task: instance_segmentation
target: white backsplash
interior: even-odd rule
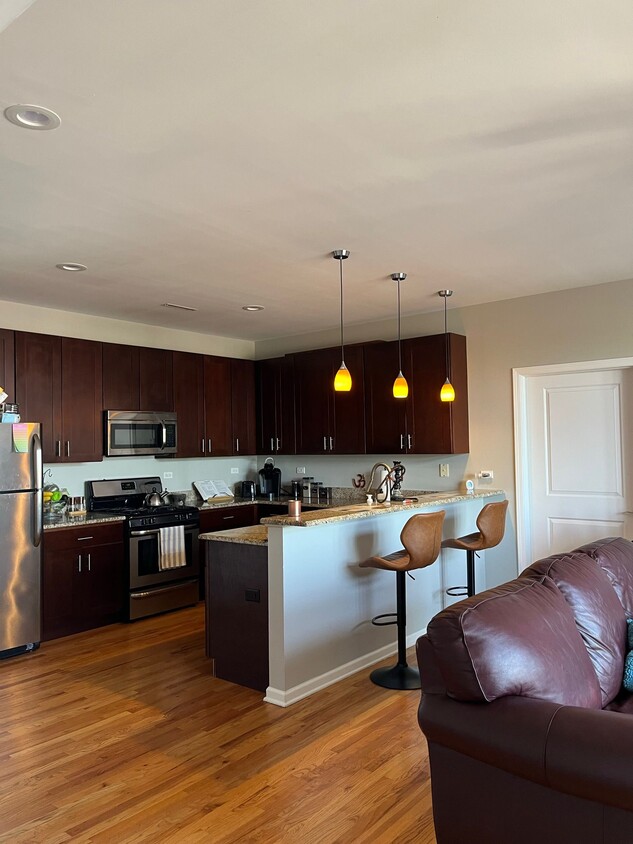
[[[88,480],[151,476],[160,476],[164,488],[174,491],[185,491],[190,489],[193,481],[222,479],[231,487],[243,480],[256,480],[258,464],[255,456],[196,459],[157,459],[153,457],[124,457],[106,458],[101,462],[70,464],[45,464],[44,469],[53,473],[46,475],[45,483],[55,483],[61,488],[66,488],[71,496],[84,494],[84,483]],[[164,473],[172,473],[173,477],[164,479]],[[238,468],[238,474],[231,474],[231,468]]]
[[[47,474],[45,483],[55,483],[61,488],[66,488],[71,496],[84,494],[84,483],[88,480],[149,476],[155,475],[161,478],[164,487],[172,491],[189,491],[193,481],[222,479],[231,487],[244,480],[258,480],[257,473],[268,455],[257,457],[227,457],[192,459],[158,459],[151,457],[130,457],[104,458],[103,462],[70,464],[50,464],[43,466],[53,474]],[[360,472],[368,478],[372,467],[379,460],[393,466],[394,455],[292,455],[274,457],[275,464],[282,471],[282,486],[289,490],[291,480],[303,477],[296,471],[298,467],[305,467],[306,473],[327,486],[353,488],[353,481]],[[406,469],[403,488],[443,491],[457,489],[464,478],[468,455],[431,456],[409,455],[394,456],[401,460]],[[439,478],[439,463],[449,463],[449,478]],[[164,473],[170,473],[173,477],[164,479]],[[237,474],[231,474],[231,468],[237,468]]]
[[[353,481],[359,473],[365,475],[368,481],[372,466],[377,462],[384,462],[392,467],[394,458],[400,459],[406,470],[403,485],[404,489],[422,489],[444,491],[457,489],[465,478],[465,473],[468,455],[436,455],[432,456],[410,455],[306,455],[292,455],[288,456],[273,456],[275,464],[282,471],[282,486],[289,490],[291,481],[303,477],[297,473],[297,467],[305,467],[305,473],[326,486],[345,487],[353,488]],[[449,463],[449,478],[439,478],[439,463]],[[258,467],[262,465],[266,455],[258,457]]]

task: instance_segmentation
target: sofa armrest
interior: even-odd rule
[[[546,747],[550,723],[562,705],[549,702],[515,696],[501,698],[490,703],[474,703],[458,702],[444,695],[424,694],[420,705],[418,717],[420,725],[429,743],[436,743],[514,774],[548,786],[545,767]]]
[[[429,744],[436,743],[510,773],[564,793],[633,812],[633,717],[623,713],[568,706],[532,699],[512,696],[499,699],[491,703],[467,703],[455,701],[443,695],[425,694],[420,705],[418,719]]]
[[[563,792],[630,811],[633,810],[633,718],[627,714],[609,711],[591,710],[574,707],[563,707],[555,714],[550,728],[546,751],[546,770],[548,781],[551,787]]]

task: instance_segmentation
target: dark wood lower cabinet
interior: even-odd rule
[[[214,662],[214,676],[231,682],[262,691],[267,689],[269,677],[268,646],[268,579],[267,546],[225,542],[205,541],[205,554],[207,562],[206,606],[206,642],[207,654]]]
[[[243,505],[200,511],[200,519],[199,532],[204,533],[225,530],[257,524],[261,516],[258,516],[255,504],[247,504]],[[205,548],[208,543],[202,539],[199,550],[200,570],[200,589],[199,596],[201,600],[205,598],[206,566]]]
[[[46,641],[123,620],[125,597],[123,528],[119,522],[108,525],[72,527],[45,531],[42,561],[42,640]]]

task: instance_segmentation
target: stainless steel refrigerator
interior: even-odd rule
[[[40,642],[40,568],[42,525],[42,454],[39,423],[0,423],[0,659],[36,649]]]

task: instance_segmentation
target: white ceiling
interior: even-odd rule
[[[25,131],[0,118],[0,299],[254,340],[333,327],[338,321],[338,268],[330,250],[347,247],[353,254],[345,264],[346,322],[365,322],[393,314],[396,299],[390,272],[408,272],[401,296],[404,314],[442,308],[437,289],[454,288],[452,307],[633,277],[631,223],[633,176],[633,4],[628,0],[390,0],[59,0],[38,0],[0,34],[0,111],[12,103],[38,104],[59,112],[63,124],[54,132]],[[70,275],[54,268],[63,260],[87,264],[88,272]],[[167,301],[198,307],[198,313],[173,312],[160,306]],[[242,304],[265,304],[264,313],[247,314]]]

